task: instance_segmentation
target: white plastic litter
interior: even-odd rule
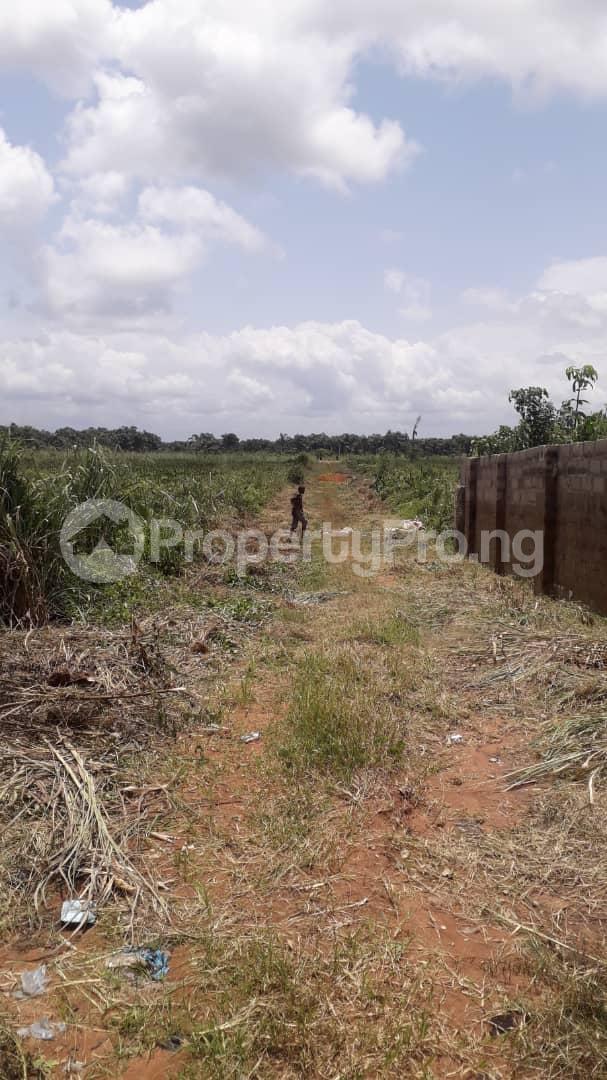
[[[21,1038],[31,1038],[39,1040],[48,1041],[54,1039],[56,1035],[64,1033],[66,1029],[66,1024],[61,1022],[51,1022],[47,1018],[43,1018],[33,1022],[29,1026],[17,1029],[17,1035]]]
[[[464,736],[459,733],[455,732],[448,735],[447,740],[448,744],[460,744],[464,742]]]
[[[21,972],[21,992],[18,992],[18,996],[33,997],[44,994],[48,987],[48,983],[47,970],[44,964],[35,969]]]
[[[77,899],[63,901],[60,919],[63,924],[76,926],[82,928],[87,925],[92,926],[96,921],[96,913],[94,904],[88,901]]]
[[[406,519],[396,524],[392,524],[390,531],[392,538],[397,538],[402,537],[402,535],[412,531],[418,531],[424,529],[425,527],[422,521],[418,519]]]
[[[259,731],[255,731],[241,736],[241,741],[245,743],[250,743],[261,740],[261,734]]]

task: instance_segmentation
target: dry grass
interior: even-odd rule
[[[166,756],[166,743],[185,725],[192,725],[205,706],[199,692],[188,689],[206,670],[213,679],[252,627],[228,595],[223,608],[218,605],[203,611],[181,610],[175,616],[156,616],[115,631],[77,626],[23,632],[5,632],[0,639],[0,659],[4,676],[0,693],[0,723],[6,742],[0,765],[0,819],[3,825],[4,855],[0,868],[0,905],[6,921],[13,921],[19,909],[30,917],[44,907],[51,891],[88,899],[102,905],[114,896],[133,913],[142,901],[162,908],[162,902],[141,857],[142,840],[159,818],[173,807],[171,785],[155,783],[153,772],[160,755]],[[26,902],[16,908],[14,901],[17,892]],[[144,753],[147,776],[141,776]]]
[[[3,1080],[44,1080],[49,1074],[42,1061],[34,1059],[31,1054],[23,1049],[20,1041],[4,1023],[0,1022],[0,1075]]]
[[[528,768],[557,748],[560,758],[600,744],[589,733],[605,709],[604,624],[574,605],[539,600],[521,583],[498,579],[474,565],[444,567],[430,554],[423,566],[408,555],[391,574],[372,582],[316,560],[278,578],[262,574],[227,582],[227,594],[205,613],[191,610],[178,626],[166,615],[98,640],[69,635],[56,652],[22,635],[10,666],[12,689],[1,704],[12,740],[26,756],[15,799],[30,788],[37,831],[45,815],[43,797],[26,770],[40,753],[56,806],[71,804],[56,833],[69,839],[71,823],[85,815],[87,849],[101,852],[94,883],[85,863],[69,872],[79,884],[120,894],[85,774],[91,778],[100,815],[135,876],[147,874],[140,850],[154,824],[178,837],[170,926],[162,914],[153,925],[161,945],[172,951],[170,980],[163,986],[129,984],[104,968],[104,955],[64,954],[52,967],[64,1018],[78,1027],[84,994],[90,1003],[89,1025],[110,1029],[117,1059],[107,1069],[118,1076],[128,1059],[180,1038],[179,1076],[185,1078],[302,1077],[573,1077],[605,1075],[605,952],[607,857],[602,775],[596,773],[591,804],[587,782],[599,763],[581,761],[514,796],[501,776],[477,786],[467,760],[489,742],[499,742],[509,768]],[[197,713],[202,751],[196,761],[191,738],[167,752],[171,730],[191,721]],[[350,484],[337,491],[339,524],[356,520],[361,494]],[[486,1021],[508,1010],[527,1022],[493,1039]],[[92,683],[49,687],[48,676],[66,669],[94,678]],[[521,800],[513,820],[495,826],[490,815],[504,800]],[[231,671],[222,660],[245,635],[246,649]],[[325,602],[288,606],[303,593],[333,593]],[[244,748],[237,734],[260,726],[262,741]],[[36,719],[31,742],[18,742],[26,714]],[[453,749],[445,736],[456,728],[465,731],[464,745]],[[481,809],[468,812],[464,797],[470,787]],[[281,595],[283,619],[270,622]],[[163,692],[187,685],[187,696]],[[448,804],[452,789],[465,801]],[[163,789],[152,793],[151,773]]]

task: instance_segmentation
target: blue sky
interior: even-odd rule
[[[356,0],[338,0],[330,10],[314,0],[285,0],[279,20],[265,2],[162,0],[118,6],[107,0],[66,0],[57,7],[25,0],[18,10],[0,12],[0,228],[5,254],[0,277],[0,419],[44,426],[135,423],[177,438],[202,430],[272,435],[281,430],[370,431],[409,426],[421,412],[423,434],[480,433],[512,418],[506,395],[512,386],[541,382],[559,399],[565,395],[564,368],[570,361],[600,364],[607,347],[607,225],[603,208],[606,170],[607,12],[594,0],[573,8],[559,0],[452,0],[419,4],[381,0],[372,12]]]

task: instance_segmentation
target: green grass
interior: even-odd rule
[[[283,737],[278,753],[285,768],[295,774],[318,773],[346,779],[365,768],[389,768],[402,757],[404,742],[401,726],[386,703],[377,697],[370,675],[360,657],[350,651],[342,651],[332,655],[325,653],[311,653],[304,657],[295,680],[289,711],[283,729]]]
[[[349,636],[354,640],[364,642],[375,645],[391,647],[406,644],[419,645],[420,636],[418,628],[410,622],[404,613],[396,611],[382,621],[378,621],[368,618],[354,625]]]
[[[375,490],[393,512],[404,519],[420,518],[427,527],[438,531],[453,528],[455,490],[459,474],[459,463],[457,459],[440,457],[412,459],[386,453],[353,459],[353,468],[373,477]]]
[[[23,452],[9,442],[0,445],[0,625],[41,625],[55,618],[80,617],[106,597],[110,620],[123,609],[128,613],[133,609],[133,597],[148,585],[150,570],[163,575],[181,573],[184,566],[184,545],[160,548],[160,561],[150,564],[150,524],[155,518],[176,520],[184,531],[208,531],[221,525],[236,526],[258,510],[286,483],[291,460],[270,455],[120,454],[97,449],[69,453]],[[88,499],[111,499],[125,504],[144,522],[146,540],[140,571],[117,587],[84,583],[64,563],[59,542],[62,523],[74,508]],[[132,540],[125,525],[113,526],[104,521],[92,523],[78,538],[79,547],[89,552],[102,537],[117,551],[132,552]]]

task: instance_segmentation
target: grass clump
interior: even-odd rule
[[[526,1012],[529,1021],[519,1028],[513,1040],[511,1049],[518,1075],[577,1079],[607,1076],[607,969],[588,969],[574,959],[569,960],[544,948],[537,950],[533,963],[535,980],[544,992],[540,1003],[533,1001]]]
[[[380,622],[369,618],[363,621],[354,628],[352,636],[355,640],[379,646],[391,647],[406,644],[418,645],[420,638],[419,630],[407,617],[403,612],[396,611]]]
[[[388,768],[401,758],[404,748],[403,731],[389,704],[377,696],[373,689],[371,673],[366,670],[361,658],[351,651],[342,650],[333,656],[323,652],[312,653],[303,659],[294,686],[279,756],[287,770],[297,774],[318,773],[347,778],[366,768]]]
[[[46,1068],[43,1061],[34,1060],[30,1054],[23,1049],[21,1042],[4,1024],[0,1023],[0,1075],[3,1080],[45,1080],[50,1074],[50,1070]]]

